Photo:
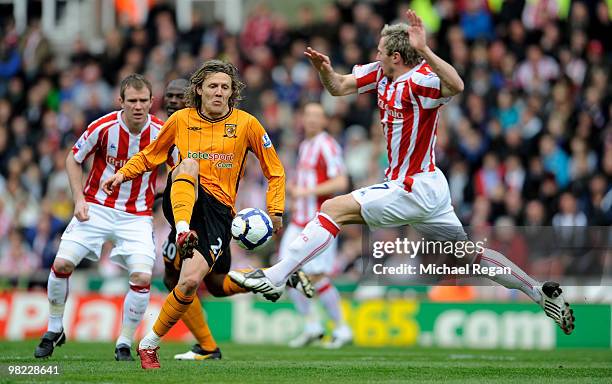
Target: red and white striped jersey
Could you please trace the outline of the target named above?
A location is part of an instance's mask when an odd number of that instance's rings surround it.
[[[400,76],[392,82],[384,75],[380,62],[358,65],[352,69],[357,81],[358,93],[377,92],[378,96],[377,102],[384,134],[386,139],[389,166],[385,172],[385,179],[402,181],[409,191],[412,184],[411,176],[421,172],[430,172],[435,170],[435,159],[434,150],[439,107],[448,102],[450,97],[442,97],[441,90],[441,81],[424,60],[408,72]]]
[[[303,141],[300,145],[298,154],[296,187],[311,189],[324,182],[330,179],[343,174],[346,172],[342,156],[342,149],[334,138],[325,132],[321,132],[313,138]],[[319,211],[322,203],[331,196],[309,196],[298,198],[294,203],[294,209],[291,221],[295,224],[303,227],[315,217],[317,211]]]
[[[163,125],[162,121],[150,114],[140,134],[131,134],[121,117],[123,111],[114,111],[92,122],[73,147],[72,151],[75,159],[79,164],[85,161],[90,155],[94,155],[93,164],[84,187],[84,194],[87,202],[98,204],[138,215],[151,215],[155,194],[155,188],[157,169],[145,173],[139,177],[124,183],[109,196],[100,187],[101,182],[107,179],[117,172],[130,158],[144,148],[152,141],[156,139],[159,132]],[[168,164],[173,165],[176,161],[176,154],[171,154],[168,159]]]

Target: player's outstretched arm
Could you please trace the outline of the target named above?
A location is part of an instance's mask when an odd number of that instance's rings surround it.
[[[464,84],[461,78],[457,72],[453,67],[438,56],[427,46],[425,29],[422,21],[413,10],[408,10],[406,14],[410,25],[408,29],[410,45],[420,53],[432,69],[435,74],[440,78],[442,85],[441,93],[443,97],[447,97],[455,95],[462,92],[464,88]]]
[[[257,157],[262,171],[268,182],[268,189],[266,195],[267,209],[268,213],[272,220],[274,233],[278,233],[282,227],[282,215],[284,211],[285,201],[285,173],[284,168],[265,130],[261,124],[256,118],[252,117],[248,132],[249,147]]]
[[[83,177],[83,173],[82,166],[76,161],[72,152],[70,152],[66,159],[66,170],[67,172],[75,206],[74,211],[74,216],[81,222],[89,220],[88,210],[88,206],[83,193],[83,187],[82,183]]]
[[[170,147],[174,144],[176,125],[176,113],[165,123],[155,140],[154,140],[142,150],[130,158],[126,164],[114,175],[110,178],[102,182],[101,187],[105,193],[110,194],[122,183],[136,178],[158,166],[168,160],[169,152]]]
[[[342,96],[357,93],[357,82],[355,76],[352,74],[342,75],[334,71],[329,57],[317,51],[311,47],[308,47],[304,53],[309,59],[314,68],[317,70],[322,83],[329,93],[335,96]]]
[[[102,190],[107,194],[109,195],[118,187],[122,184],[124,180],[124,176],[121,172],[117,172],[112,176],[108,179],[104,180],[101,185]]]

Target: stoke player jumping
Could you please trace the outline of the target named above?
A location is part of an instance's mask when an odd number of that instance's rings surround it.
[[[269,269],[248,273],[230,272],[230,276],[238,283],[254,291],[260,290],[282,292],[287,278],[294,270],[315,257],[332,244],[343,224],[366,224],[371,228],[410,225],[432,240],[465,241],[467,236],[452,207],[448,184],[444,175],[435,165],[434,149],[439,108],[464,89],[463,81],[453,67],[439,57],[427,46],[425,29],[421,19],[410,9],[407,14],[410,25],[400,24],[384,27],[378,44],[377,61],[369,64],[355,66],[351,74],[342,75],[335,72],[328,57],[309,47],[305,53],[318,73],[325,88],[335,97],[357,93],[376,93],[383,131],[386,139],[389,166],[385,173],[386,181],[325,201],[318,216],[308,224],[290,246],[290,255]],[[531,277],[500,253],[486,248],[484,252],[471,255],[464,261],[491,268],[508,267],[512,273],[486,277],[508,288],[519,289],[542,307],[546,314],[554,320],[567,335],[573,331],[575,318],[557,282],[540,283]]]

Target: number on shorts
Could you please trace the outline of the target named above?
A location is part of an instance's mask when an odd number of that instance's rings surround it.
[[[390,188],[388,184],[387,183],[383,183],[385,184],[371,186],[364,189],[360,191],[361,195],[362,196],[366,194],[369,190],[387,190]]]
[[[169,242],[167,238],[162,246],[162,256],[167,259],[173,261],[176,255],[176,244]]]
[[[369,187],[368,189],[375,190],[385,190],[389,189],[389,185],[386,183],[385,183],[381,185],[377,185]]]

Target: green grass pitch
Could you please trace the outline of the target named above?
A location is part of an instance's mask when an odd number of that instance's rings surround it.
[[[604,350],[509,351],[493,350],[456,350],[405,348],[371,348],[349,347],[336,351],[324,350],[316,347],[293,349],[277,346],[257,346],[222,344],[223,360],[196,362],[173,360],[173,354],[188,351],[189,345],[163,342],[160,350],[161,370],[142,371],[139,360],[129,363],[115,362],[113,356],[114,345],[106,343],[80,343],[71,341],[54,351],[52,359],[40,361],[32,358],[36,341],[0,342],[0,382],[37,382],[130,383],[148,384],[155,383],[234,383],[263,383],[267,384],[286,383],[403,383],[407,382],[430,383],[498,382],[520,384],[539,382],[552,383],[581,383],[612,382],[612,351]],[[58,365],[60,374],[56,376],[8,376],[8,365],[33,365]]]

